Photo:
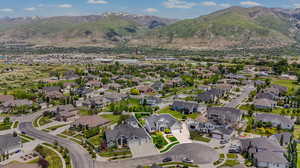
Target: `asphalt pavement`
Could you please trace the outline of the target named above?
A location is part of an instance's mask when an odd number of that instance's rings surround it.
[[[95,162],[91,159],[89,155],[81,146],[76,143],[69,140],[66,140],[62,138],[48,134],[48,133],[38,130],[33,127],[31,122],[23,122],[25,123],[21,123],[19,127],[20,131],[24,132],[28,135],[33,137],[47,142],[52,143],[58,142],[58,144],[64,147],[65,147],[69,150],[73,165],[74,168],[95,168],[94,163]]]

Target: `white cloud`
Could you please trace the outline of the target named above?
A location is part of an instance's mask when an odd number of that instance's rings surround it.
[[[212,1],[207,1],[200,3],[204,6],[217,6],[217,3],[216,3]]]
[[[0,9],[0,12],[14,12],[14,10],[10,8],[2,8],[4,9]]]
[[[197,5],[195,4],[197,3],[189,2],[188,2],[184,0],[168,0],[162,4],[167,8],[184,8],[186,9],[191,8]]]
[[[261,6],[261,4],[253,1],[245,1],[240,3],[241,5],[250,6]]]
[[[108,1],[102,0],[88,0],[88,3],[91,4],[108,4]]]
[[[144,10],[147,12],[152,13],[158,12],[158,10],[154,8],[148,8]]]
[[[224,8],[228,8],[232,6],[233,5],[226,3],[222,3],[224,4],[219,4],[220,7]]]
[[[37,9],[34,7],[30,7],[32,8],[26,8],[23,10],[28,11],[35,11]]]
[[[74,7],[70,4],[62,4],[57,6],[60,8],[70,8]]]
[[[300,3],[295,3],[297,4],[293,4],[294,8],[300,8]]]

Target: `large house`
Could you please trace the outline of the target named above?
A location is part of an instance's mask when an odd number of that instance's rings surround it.
[[[215,103],[217,102],[219,98],[223,97],[225,95],[225,91],[221,89],[220,89],[215,88],[211,89],[205,92],[198,95],[197,98],[198,102],[211,103]]]
[[[115,127],[115,128],[111,130],[107,130],[105,133],[106,141],[108,147],[119,147],[117,148],[127,147],[131,144],[137,144],[152,143],[151,138],[144,128],[140,128],[136,122],[132,122],[132,120],[127,120],[131,122],[129,122],[125,121],[125,122]]]
[[[61,105],[56,108],[55,107],[53,111],[50,112],[53,113],[55,115],[56,119],[56,120],[61,121],[73,121],[77,119],[78,117],[78,110],[71,105],[70,104],[68,105]]]
[[[143,104],[152,106],[156,106],[160,103],[161,103],[162,100],[158,97],[150,96],[146,96],[148,97],[144,97],[140,100],[140,104]]]
[[[287,117],[275,114],[261,113],[257,113],[256,115],[255,113],[255,118],[258,122],[259,121],[266,123],[271,122],[273,127],[277,127],[280,126],[280,128],[285,129],[291,130],[294,126],[294,121],[291,119]]]
[[[253,103],[254,107],[258,109],[272,109],[276,107],[277,103],[278,102],[269,99],[263,98],[259,99],[255,99],[255,101]]]
[[[172,110],[178,111],[183,113],[186,114],[191,114],[197,112],[198,112],[198,108],[199,106],[197,102],[187,101],[181,101],[177,100],[179,101],[174,101],[171,108],[172,108]]]
[[[22,143],[21,138],[12,134],[8,134],[4,135],[0,135],[0,155],[5,154],[12,154],[18,152],[22,149]]]
[[[243,112],[241,110],[233,108],[227,107],[210,107],[207,109],[207,113],[209,121],[222,125],[230,124],[234,124],[238,122],[242,119]]]
[[[148,132],[165,131],[165,129],[170,129],[171,132],[182,129],[182,123],[169,114],[162,114],[158,115],[154,115],[150,116],[145,119],[145,128],[146,128]]]
[[[87,128],[87,129],[89,128],[93,128],[103,126],[109,123],[110,121],[103,118],[97,115],[93,115],[91,116],[82,116],[76,120],[73,124],[74,127],[78,127]]]
[[[241,152],[246,153],[253,158],[255,166],[261,168],[287,168],[288,166],[288,162],[284,156],[285,150],[277,142],[265,137],[261,137],[263,138],[246,139],[242,139],[241,142]]]

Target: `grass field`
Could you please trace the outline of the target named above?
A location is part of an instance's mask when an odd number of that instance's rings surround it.
[[[6,123],[0,122],[0,131],[6,130],[10,129],[13,123],[13,122]]]
[[[55,152],[48,148],[43,146],[38,146],[35,150],[43,156],[45,157],[45,158],[49,163],[49,167],[47,168],[62,168],[63,166],[62,160],[61,159]]]
[[[297,157],[297,168],[299,168],[300,166],[300,144],[297,144],[297,154],[298,152]]]
[[[164,108],[157,112],[160,114],[170,114],[176,118],[180,120],[182,120],[184,117],[185,116],[188,118],[196,119],[197,118],[199,114],[198,113],[194,113],[189,115],[185,115],[180,112],[171,110],[170,107],[165,107],[167,108]]]
[[[293,93],[298,89],[300,88],[300,85],[296,83],[296,81],[289,80],[273,79],[272,80],[272,84],[275,84],[287,87],[288,89],[288,94],[292,94]]]
[[[294,126],[294,130],[293,134],[295,138],[296,139],[300,139],[300,125],[296,125]]]
[[[51,118],[48,116],[44,116],[42,117],[38,120],[38,124],[41,126],[48,124],[52,122]]]
[[[113,123],[119,123],[117,122],[121,119],[121,115],[106,114],[102,115],[99,115],[102,117],[111,121],[111,123],[115,124]]]

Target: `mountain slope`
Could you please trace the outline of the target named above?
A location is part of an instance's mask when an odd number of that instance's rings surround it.
[[[293,26],[289,21],[291,17],[284,17],[278,13],[271,9],[259,7],[251,8],[234,7],[223,10],[204,16],[198,18],[180,21],[176,23],[159,29],[148,34],[148,38],[155,36],[155,43],[159,45],[168,47],[175,46],[175,47],[184,46],[187,48],[212,48],[241,47],[245,46],[252,47],[273,47],[287,45],[293,43],[295,40],[293,34],[289,31]]]
[[[121,13],[108,13],[101,15],[79,16],[65,16],[46,18],[33,19],[27,18],[23,18],[15,19],[15,22],[11,21],[14,19],[0,19],[0,23],[4,23],[0,27],[0,38],[3,40],[22,40],[34,42],[36,41],[43,42],[41,41],[59,42],[70,41],[68,42],[76,41],[87,42],[87,41],[108,43],[113,42],[120,42],[127,41],[128,38],[132,38],[134,35],[147,29],[153,29],[173,23],[176,20],[160,18],[153,16],[146,16],[132,15]]]
[[[154,16],[131,15],[124,13],[106,13],[102,15],[78,16],[65,16],[46,18],[11,18],[0,19],[0,40],[5,41],[11,40],[20,41],[28,41],[32,43],[37,43],[41,45],[62,45],[73,46],[74,44],[87,45],[115,46],[119,44],[133,46],[145,45],[159,47],[193,49],[215,49],[238,48],[247,47],[252,48],[279,47],[292,44],[300,40],[300,9],[291,10],[287,9],[255,7],[251,8],[232,7],[215,12],[208,15],[192,19],[179,20],[161,18]]]

